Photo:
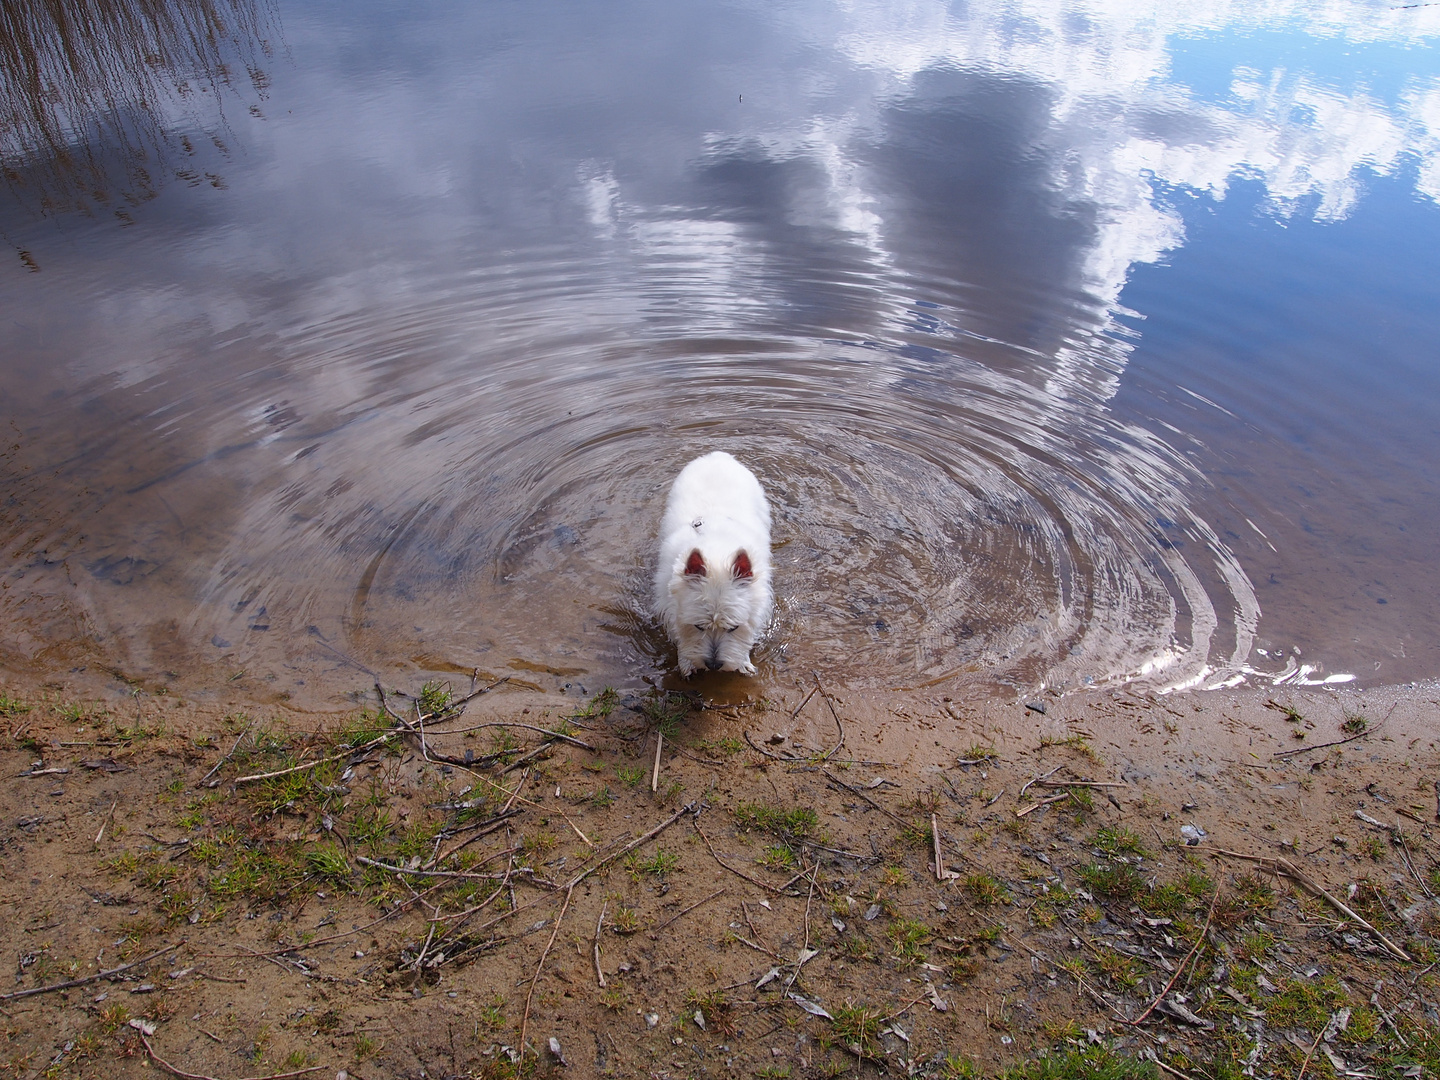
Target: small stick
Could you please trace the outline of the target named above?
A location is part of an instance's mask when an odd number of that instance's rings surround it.
[[[1193,1080],[1190,1075],[1174,1068],[1161,1061],[1158,1057],[1150,1059],[1153,1063],[1166,1072],[1183,1080]]]
[[[561,816],[584,843],[591,847],[598,846],[584,834],[570,817],[556,807],[547,807],[540,803],[520,797],[519,793],[531,772],[527,767],[513,793],[495,781],[482,775],[474,774],[478,780],[508,794],[508,799],[500,811],[501,815],[507,814],[516,801]]]
[[[1217,854],[1258,863],[1270,870],[1285,874],[1316,895],[1324,899],[1348,918],[1362,926],[1382,943],[1389,952],[1397,958],[1409,962],[1414,961],[1402,948],[1392,942],[1370,923],[1332,895],[1292,863],[1282,857],[1255,856],[1216,848]]]
[[[537,746],[511,761],[501,770],[501,776],[520,768],[528,766],[553,748],[552,740],[544,740]],[[434,758],[448,758],[448,755],[430,755]]]
[[[356,755],[396,737],[402,732],[392,730],[359,746],[342,752],[289,768],[258,774],[254,774],[238,778],[233,782],[237,785],[274,778],[314,768],[320,765]]]
[[[448,860],[465,847],[505,826],[505,822],[511,817],[522,812],[517,809],[471,827],[479,830],[463,841],[446,851],[443,856],[438,856],[431,861],[430,865],[443,866]]]
[[[1145,1020],[1171,990],[1192,959],[1203,945],[1212,920],[1214,911],[1221,891],[1217,886],[1208,911],[1205,923],[1194,945],[1159,994],[1136,1020],[1126,1021],[1132,1026],[1137,1026]]]
[[[810,887],[808,891],[804,917],[804,930],[801,948],[794,963],[794,969],[791,973],[785,987],[786,995],[790,993],[800,973],[801,968],[807,961],[807,952],[809,952],[810,914],[816,883],[813,870],[809,880]]]
[[[503,879],[504,875],[430,869],[402,867],[357,855],[355,860],[364,865],[372,866],[386,871],[423,877],[438,877],[495,881]],[[542,887],[557,890],[564,887],[534,875],[533,871],[521,870],[532,882]]]
[[[583,880],[621,856],[651,840],[688,813],[698,814],[699,806],[692,802],[684,806],[669,817],[638,838],[576,874],[565,887],[570,891]]]
[[[752,883],[776,895],[784,895],[784,889],[775,887],[748,874],[728,864],[721,859],[706,835],[699,827],[697,821],[694,826],[697,833],[705,843],[712,856],[721,867]]]
[[[1049,788],[1060,788],[1083,787],[1100,789],[1109,788],[1122,788],[1130,786],[1122,782],[1104,782],[1089,780],[1067,781],[1050,781],[1042,780],[1036,782],[1038,786]],[[1264,769],[1269,767],[1264,765],[1253,766]],[[1239,764],[1251,764],[1243,762]]]
[[[156,951],[146,956],[115,968],[100,972],[94,975],[45,986],[16,991],[0,995],[0,1001],[18,999],[87,985],[110,978],[120,973],[148,962],[182,947],[187,942],[181,942]]]
[[[522,1016],[519,1040],[519,1052],[522,1059],[525,1053],[529,1019],[534,991],[546,960],[556,938],[572,897],[575,883],[572,883],[566,890],[564,901],[558,913],[552,933],[542,954],[530,983]]]
[[[740,903],[744,917],[754,939],[761,944],[764,950],[778,960],[779,958],[764,942],[763,936],[758,930],[751,916],[746,902],[743,899]]]
[[[1062,764],[1054,768],[1041,776],[1035,777],[1022,786],[1016,798],[1022,798],[1029,787],[1035,784],[1047,779],[1066,766]]]
[[[768,758],[788,764],[804,763],[806,759],[798,756],[780,755],[774,754],[755,744],[748,731],[742,731],[743,737],[748,745],[757,752]]]
[[[597,749],[588,743],[558,731],[528,724],[512,722],[489,722],[458,729],[448,729],[441,733],[447,735],[464,733],[491,728],[518,728],[543,734],[552,739],[558,739],[579,747],[593,752]]]
[[[210,779],[225,763],[231,759],[238,749],[240,744],[256,722],[252,718],[235,742],[230,752],[220,759],[216,764],[199,782],[197,786],[218,786],[220,781],[216,781],[214,785],[206,784]]]
[[[1272,754],[1276,758],[1283,758],[1316,750],[1345,744],[1372,734],[1372,728],[1339,740],[1297,748]]]
[[[659,932],[665,929],[685,915],[708,902],[723,894],[726,890],[721,888],[686,908],[652,930],[651,935],[652,940],[656,939]],[[601,985],[604,986],[603,979]]]
[[[816,687],[825,701],[830,712],[837,725],[838,735],[838,743],[819,760],[827,761],[844,746],[845,736],[843,725],[836,709],[829,695],[824,689],[818,673],[811,671],[816,683]]]
[[[1025,816],[1031,812],[1044,806],[1071,798],[1068,792],[1037,801],[1015,812],[1015,816],[1018,818]]]
[[[1302,1080],[1310,1062],[1325,1032],[1325,1028],[1322,1028],[1307,1052],[1306,1056],[1298,1073],[1296,1080]]]
[[[602,902],[602,908],[596,925],[592,949],[592,954],[599,987],[605,988],[606,982],[601,965],[600,937],[604,918],[608,905],[608,899]]]
[[[931,813],[931,826],[934,857],[934,870],[937,881],[944,881],[946,877],[944,863],[942,856],[937,814]]]
[[[797,718],[799,714],[819,690],[818,679],[817,680],[817,686],[811,690],[797,707],[791,713],[789,718],[792,723]]]
[[[828,771],[822,769],[822,774],[826,776],[829,780],[864,800],[875,809],[881,812],[906,829],[912,828],[911,823],[906,821],[885,808],[858,789],[840,780]]]
[[[182,1080],[216,1080],[205,1074],[197,1074],[184,1071],[160,1058],[154,1051],[144,1032],[137,1028],[137,1032],[150,1060],[163,1071]],[[262,1077],[243,1078],[243,1080],[282,1080],[324,1070],[328,1067],[319,1065],[289,1072],[269,1074]]]
[[[94,846],[98,849],[104,834],[113,819],[118,800],[118,798],[114,800],[105,820],[97,834],[94,841]]]
[[[658,779],[661,762],[661,755],[663,744],[663,732],[657,728],[656,734],[657,738],[654,765],[652,773],[652,793],[658,791]]]

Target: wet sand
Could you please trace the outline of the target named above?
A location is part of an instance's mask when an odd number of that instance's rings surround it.
[[[315,1065],[356,1076],[509,1076],[522,1028],[538,1074],[559,1074],[552,1037],[572,1075],[791,1075],[996,1074],[1043,1051],[1159,1060],[1196,1077],[1255,1048],[1264,1067],[1292,1076],[1323,1035],[1314,1019],[1351,1007],[1356,1030],[1324,1044],[1341,1060],[1387,1070],[1440,1056],[1433,1010],[1439,882],[1440,686],[1143,696],[1104,691],[998,703],[930,693],[763,686],[763,696],[688,711],[663,743],[656,775],[653,701],[625,695],[608,716],[584,715],[586,700],[504,683],[416,737],[353,755],[282,796],[244,775],[335,754],[335,732],[376,700],[360,675],[350,707],[302,712],[263,694],[263,680],[140,687],[91,671],[6,678],[4,947],[20,958],[15,991],[86,977],[173,946],[148,963],[82,987],[5,1001],[11,1057],[79,1076],[152,1076],[147,1059],[211,1076],[262,1075]],[[500,876],[459,881],[422,876],[463,806],[490,790],[483,814],[498,815],[451,870]],[[1378,931],[1373,935],[1277,870],[1291,865]],[[272,857],[272,882],[243,878],[240,859]],[[813,809],[816,818],[789,834],[773,815]],[[538,740],[565,717],[575,743]],[[489,763],[498,730],[513,735],[508,757]],[[1382,1015],[1408,1034],[1406,1062]],[[929,822],[938,825],[942,863],[937,876]],[[1133,894],[1104,883],[1135,871]],[[391,851],[385,870],[360,858]],[[393,832],[375,841],[377,814]]]

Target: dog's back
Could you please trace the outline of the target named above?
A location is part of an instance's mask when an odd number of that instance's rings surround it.
[[[688,676],[700,665],[754,674],[748,651],[768,623],[773,601],[770,560],[770,511],[763,489],[756,477],[730,454],[716,451],[690,462],[678,475],[670,491],[662,521],[660,550],[655,579],[654,611],[677,645],[681,671]]]

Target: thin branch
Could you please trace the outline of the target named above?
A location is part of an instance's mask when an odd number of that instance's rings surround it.
[[[238,778],[233,782],[237,785],[274,778],[314,768],[320,765],[362,753],[394,738],[403,732],[392,730],[357,747],[303,764],[284,769],[258,774],[254,774]]]
[[[1220,894],[1220,890],[1217,884],[1207,915],[1205,923],[1193,946],[1159,994],[1137,1018],[1126,1022],[1136,1027],[1148,1017],[1171,990],[1189,964],[1204,944]]]
[[[150,1060],[161,1070],[183,1080],[216,1080],[205,1074],[197,1074],[184,1071],[164,1060],[155,1053],[144,1031],[135,1028]],[[268,1074],[262,1077],[243,1078],[243,1080],[282,1080],[324,1070],[328,1067],[319,1065],[283,1073]]]
[[[667,928],[683,916],[723,894],[726,890],[722,887],[702,899],[687,907],[658,926],[651,931],[651,938],[655,939],[659,932]],[[601,986],[605,985],[602,978]]]
[[[597,921],[592,948],[592,956],[599,987],[605,989],[606,983],[601,964],[600,936],[603,925],[604,916],[608,907],[608,899],[602,902],[602,907]]]
[[[218,779],[213,785],[206,782],[228,761],[232,759],[242,741],[255,724],[253,718],[247,725],[235,742],[230,752],[221,758],[215,765],[199,782],[196,786],[218,786]]]
[[[1344,915],[1370,932],[1395,958],[1412,963],[1414,959],[1400,947],[1391,941],[1373,925],[1327,891],[1287,859],[1280,857],[1255,856],[1221,849],[1215,849],[1221,855],[1258,863],[1273,872],[1282,873],[1291,878],[1316,895],[1324,899]]]
[[[693,822],[693,826],[714,859],[721,867],[749,882],[777,895],[784,895],[784,888],[771,885],[740,870],[730,865],[720,858],[707,836],[698,826],[698,822]]]
[[[565,897],[555,921],[554,928],[538,962],[527,993],[520,1029],[519,1042],[519,1050],[522,1060],[526,1049],[526,1040],[533,995],[545,962],[559,932],[561,924],[569,906],[575,885],[572,883],[566,890]]]
[[[390,872],[425,877],[436,877],[496,881],[501,880],[505,875],[476,873],[472,872],[400,867],[363,856],[356,856],[356,861],[364,865],[372,866]],[[535,884],[551,890],[557,890],[563,887],[554,882],[536,876],[532,870],[521,869],[520,873],[524,874]]]
[[[156,951],[146,956],[115,968],[92,975],[59,983],[12,992],[0,995],[0,1001],[13,1000],[87,985],[110,978],[120,973],[139,966],[182,947],[186,942],[182,941],[178,943]]]
[[[821,769],[822,773],[828,780],[862,799],[875,809],[886,815],[905,829],[913,828],[912,823],[904,820],[872,799],[862,791],[840,780],[828,771]]]
[[[825,702],[837,726],[838,732],[838,743],[820,759],[822,762],[830,760],[844,745],[845,735],[842,722],[830,696],[823,687],[818,672],[812,672],[816,686]]]

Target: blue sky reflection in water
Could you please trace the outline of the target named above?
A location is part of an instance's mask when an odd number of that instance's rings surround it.
[[[149,115],[153,138],[117,145],[112,124],[69,137],[116,180],[52,195],[54,145],[5,144],[13,181],[0,221],[18,257],[0,279],[0,409],[8,428],[4,646],[13,658],[103,658],[135,673],[195,664],[273,672],[277,688],[348,689],[356,677],[321,642],[383,669],[526,671],[592,688],[660,671],[667,655],[641,613],[653,532],[668,479],[697,452],[726,447],[757,469],[777,506],[779,622],[760,658],[763,678],[822,671],[876,685],[1077,685],[1125,678],[1158,688],[1347,677],[1384,682],[1440,674],[1440,569],[1436,555],[1440,313],[1440,8],[1098,4],[433,5],[423,9],[232,0],[250,79],[225,82],[183,49]]]

